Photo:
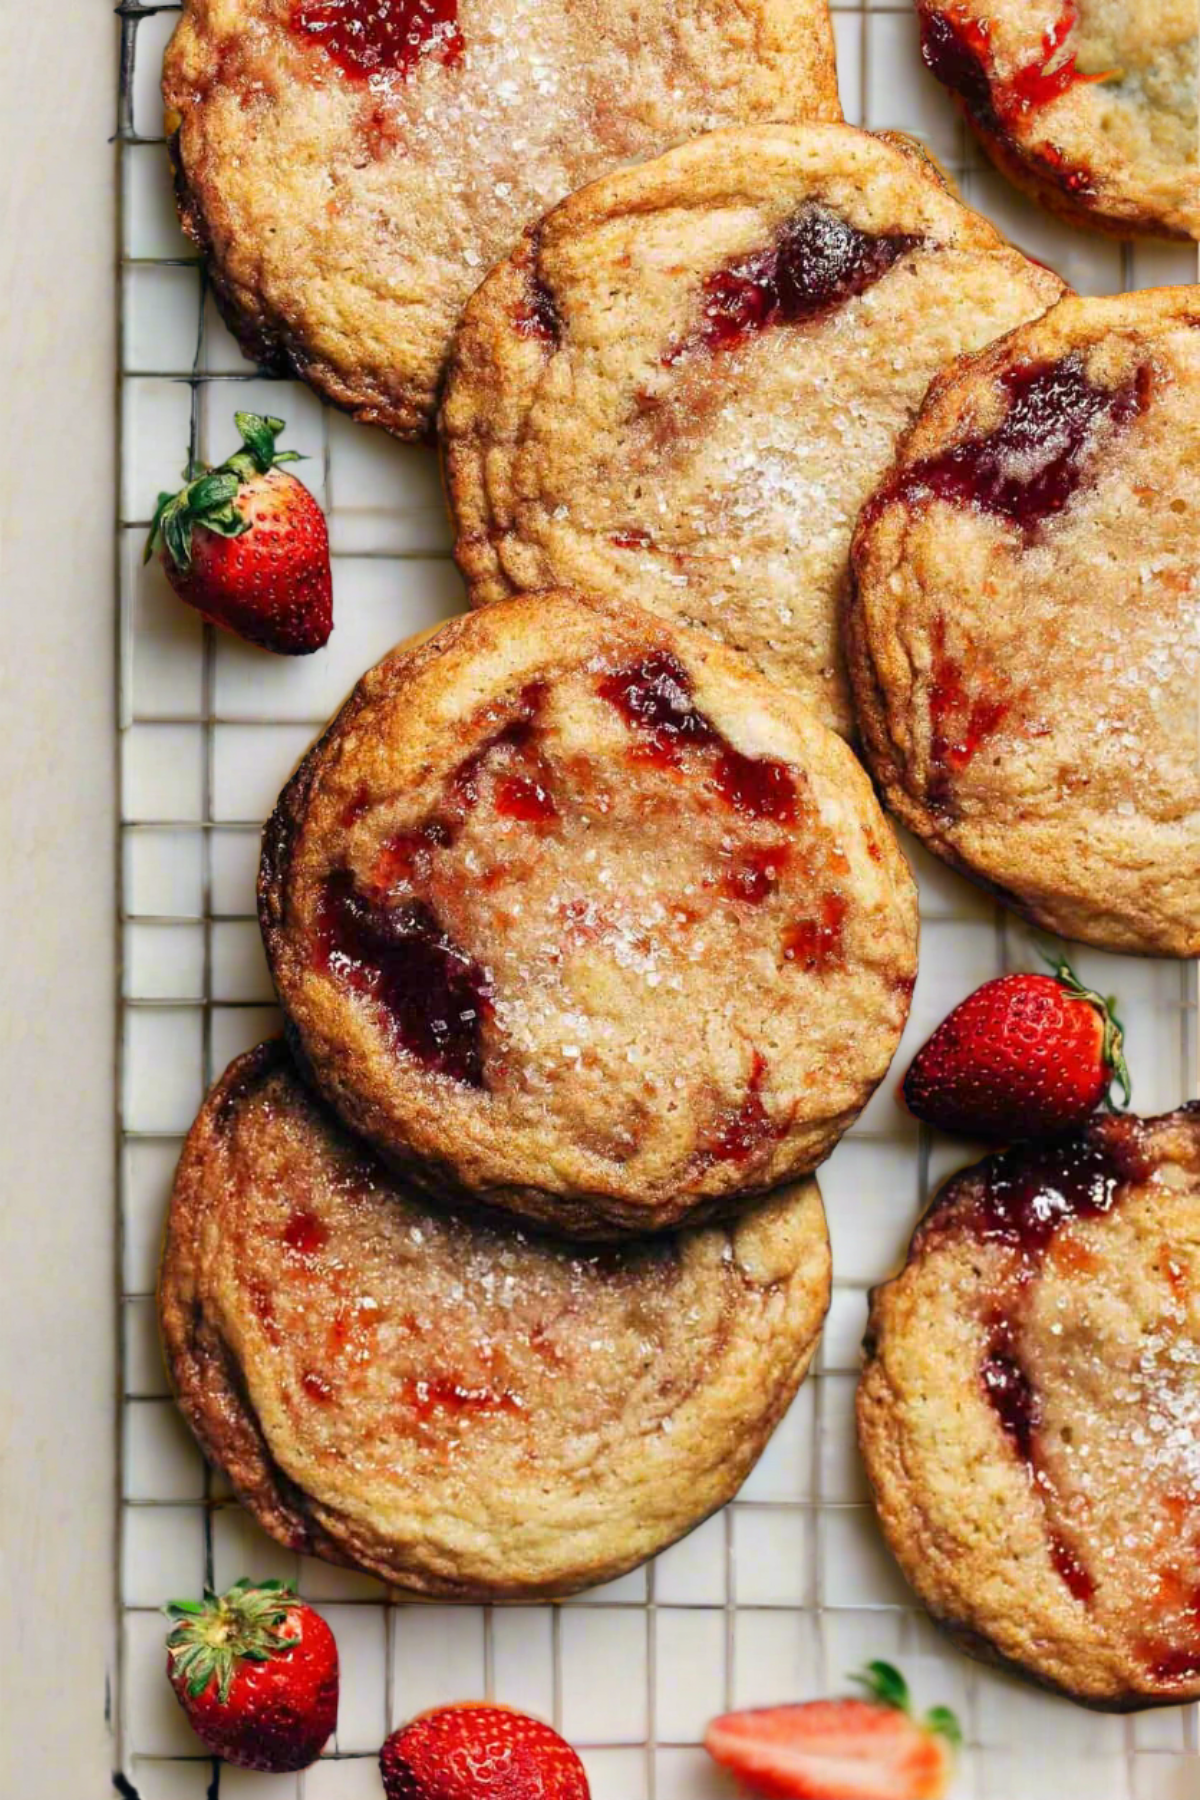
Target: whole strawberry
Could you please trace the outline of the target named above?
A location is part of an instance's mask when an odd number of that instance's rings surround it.
[[[1018,973],[987,982],[949,1014],[916,1056],[903,1082],[903,1095],[910,1111],[918,1118],[954,1133],[1009,1140],[1053,1135],[1084,1122],[1107,1097],[1115,1078],[1128,1105],[1131,1091],[1121,1028],[1112,1010],[1115,1003],[1083,987],[1065,961],[1052,963],[1053,975]]]
[[[285,1584],[274,1580],[255,1585],[244,1578],[220,1597],[208,1589],[202,1602],[173,1602],[163,1609],[174,1625],[167,1639],[168,1676],[195,1732],[209,1751],[240,1767],[271,1773],[299,1771],[315,1761],[336,1727],[340,1676],[336,1643],[328,1625]]]
[[[961,1734],[953,1712],[937,1707],[920,1720],[912,1718],[907,1683],[892,1665],[875,1661],[853,1679],[867,1690],[868,1699],[846,1698],[779,1706],[724,1715],[710,1723],[704,1745],[713,1759],[733,1773],[748,1792],[778,1800],[939,1800],[946,1792]]]
[[[573,1749],[551,1727],[509,1708],[483,1703],[464,1703],[425,1713],[389,1737],[380,1753],[381,1770],[386,1800],[591,1800],[584,1767]]]
[[[323,514],[309,489],[280,465],[300,459],[295,453],[274,448],[285,422],[251,413],[237,413],[234,418],[244,446],[216,469],[192,468],[180,493],[160,495],[145,550],[146,562],[157,550],[174,591],[211,621],[266,649],[289,655],[309,654],[326,644],[332,629],[332,588],[327,529]]]

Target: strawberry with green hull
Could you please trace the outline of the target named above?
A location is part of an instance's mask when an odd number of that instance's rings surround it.
[[[305,1769],[317,1759],[337,1725],[339,1670],[336,1643],[328,1625],[283,1582],[271,1581],[255,1585],[244,1579],[220,1596],[207,1589],[203,1601],[174,1601],[163,1609],[174,1626],[167,1639],[168,1676],[192,1727],[208,1750],[232,1764],[261,1772],[284,1773]]]
[[[390,1736],[382,1748],[380,1762],[386,1800],[590,1800],[590,1789],[582,1763],[570,1745],[550,1727],[511,1708],[484,1703],[463,1703],[424,1713]]]
[[[244,446],[217,468],[192,467],[180,493],[160,495],[144,553],[147,562],[157,550],[174,591],[210,621],[261,647],[285,655],[307,655],[323,647],[332,632],[332,586],[326,521],[311,491],[280,465],[299,460],[297,453],[275,449],[284,421],[245,412],[234,415]]]
[[[1108,1097],[1115,1079],[1128,1106],[1131,1092],[1121,1026],[1114,1013],[1115,1002],[1083,987],[1067,962],[1048,958],[1054,974],[1016,973],[985,983],[949,1014],[916,1056],[903,1081],[903,1099],[915,1117],[951,1133],[1007,1141],[1056,1135],[1084,1123]]]
[[[704,1743],[712,1758],[733,1773],[750,1793],[772,1800],[938,1800],[946,1793],[961,1735],[953,1712],[937,1707],[918,1721],[912,1717],[907,1685],[900,1673],[886,1662],[874,1662],[853,1679],[866,1689],[869,1699],[843,1698],[733,1713],[711,1722]]]

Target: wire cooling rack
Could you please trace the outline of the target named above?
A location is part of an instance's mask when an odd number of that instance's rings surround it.
[[[158,96],[159,62],[178,7],[121,4],[117,131],[121,160],[121,471],[117,515],[120,615],[122,1046],[120,1082],[123,1429],[117,1790],[144,1800],[380,1800],[374,1759],[386,1731],[419,1709],[456,1698],[493,1696],[549,1718],[581,1748],[596,1800],[718,1800],[730,1792],[698,1747],[708,1716],[731,1705],[760,1704],[837,1689],[847,1670],[878,1654],[902,1663],[921,1702],[955,1705],[969,1743],[956,1793],[963,1800],[1198,1800],[1200,1780],[1196,1709],[1100,1718],[964,1661],[931,1630],[895,1571],[875,1529],[853,1443],[852,1402],[867,1286],[892,1268],[932,1186],[963,1158],[962,1148],[929,1138],[881,1091],[821,1174],[834,1244],[836,1292],[818,1365],[737,1502],[645,1569],[567,1605],[500,1609],[392,1604],[379,1583],[287,1553],[264,1537],[202,1463],[167,1395],[154,1325],[155,1262],[174,1159],[205,1087],[232,1056],[278,1025],[253,913],[258,830],[292,764],[362,670],[400,638],[462,607],[432,452],[400,446],[325,409],[301,386],[269,379],[243,360],[215,314],[198,261],[175,223]],[[139,558],[157,490],[175,486],[188,455],[217,460],[234,447],[232,413],[241,406],[280,414],[331,523],[337,627],[330,649],[302,664],[265,657],[202,625]],[[334,1624],[343,1662],[341,1719],[333,1752],[301,1777],[260,1777],[202,1758],[163,1678],[163,1600],[246,1574],[289,1576]],[[981,210],[1083,292],[1196,280],[1193,249],[1121,245],[1063,228],[1020,199],[977,155],[951,108],[920,67],[910,7],[861,4],[834,10],[844,108],[850,121],[920,136]],[[922,964],[903,1058],[956,1000],[987,977],[1031,960],[1024,928],[910,844],[922,891]],[[1164,1110],[1197,1090],[1195,968],[1082,953],[1073,958],[1089,985],[1121,992],[1141,1110]]]

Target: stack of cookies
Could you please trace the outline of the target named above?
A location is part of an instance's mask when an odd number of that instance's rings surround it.
[[[1200,451],[1200,299],[1190,290],[1081,302],[962,203],[917,145],[840,123],[828,14],[818,0],[505,0],[188,0],[166,62],[168,120],[184,221],[205,250],[220,306],[249,354],[403,438],[439,436],[470,613],[371,669],[287,785],[263,837],[259,918],[288,1036],[237,1061],[210,1095],[183,1152],[167,1235],[160,1308],[173,1385],[201,1444],[264,1527],[292,1547],[372,1571],[401,1590],[460,1599],[554,1597],[617,1576],[675,1540],[736,1493],[806,1374],[830,1295],[829,1239],[813,1175],[889,1070],[916,976],[916,893],[883,803],[940,855],[1045,927],[1106,947],[1180,956],[1200,953],[1196,466]],[[1008,1376],[1016,1314],[1044,1272],[1019,1235],[1004,1262],[1003,1332],[981,1253],[995,1223],[970,1186],[948,1199],[874,1323],[862,1434],[891,1541],[931,1608],[1051,1680],[1108,1704],[1200,1686],[1200,1662],[1174,1670],[1168,1625],[1138,1663],[1130,1625],[1097,1676],[1084,1520],[1055,1535],[1039,1511],[1027,1539],[1061,1644],[1006,1630],[988,1554],[959,1581],[949,1522],[917,1487],[938,1482],[924,1360],[900,1329],[933,1269],[948,1359],[979,1393]],[[1004,113],[1000,37],[963,40],[964,9],[922,5],[930,59],[1000,154],[1039,160],[1031,112],[1060,103],[1077,116],[1088,77],[1048,44],[1045,93],[1023,77],[1020,129]],[[1006,1510],[1048,1469],[1029,1415],[970,1416],[963,1468],[983,1441],[1012,1461]],[[1091,209],[1118,220],[1137,167],[1109,130]],[[1198,227],[1188,170],[1145,211],[1168,231]],[[1159,1135],[1188,1173],[1171,1181],[1195,1209],[1191,1127]],[[1154,1161],[1137,1163],[1137,1202],[1155,1212]],[[1119,1457],[1112,1489],[1138,1478],[1137,1457]],[[1065,1180],[1046,1165],[1032,1212]]]
[[[365,678],[286,788],[265,833],[259,913],[294,1055],[270,1045],[233,1066],[208,1102],[182,1159],[164,1265],[161,1311],[176,1390],[203,1443],[262,1521],[296,1547],[350,1560],[410,1589],[465,1597],[558,1594],[617,1575],[687,1530],[737,1491],[806,1372],[830,1295],[829,1244],[813,1171],[886,1073],[907,1014],[916,966],[916,895],[893,835],[851,750],[798,701],[717,642],[628,607],[560,591],[499,603],[390,656]]]

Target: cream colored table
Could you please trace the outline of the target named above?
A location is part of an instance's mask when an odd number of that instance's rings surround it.
[[[92,1800],[111,1792],[112,1749],[105,1710],[114,1634],[115,1365],[114,885],[114,236],[113,66],[117,39],[112,12],[92,0],[0,0],[0,170],[0,365],[5,373],[0,461],[0,919],[0,1143],[3,1155],[0,1226],[0,1791],[7,1800]]]

